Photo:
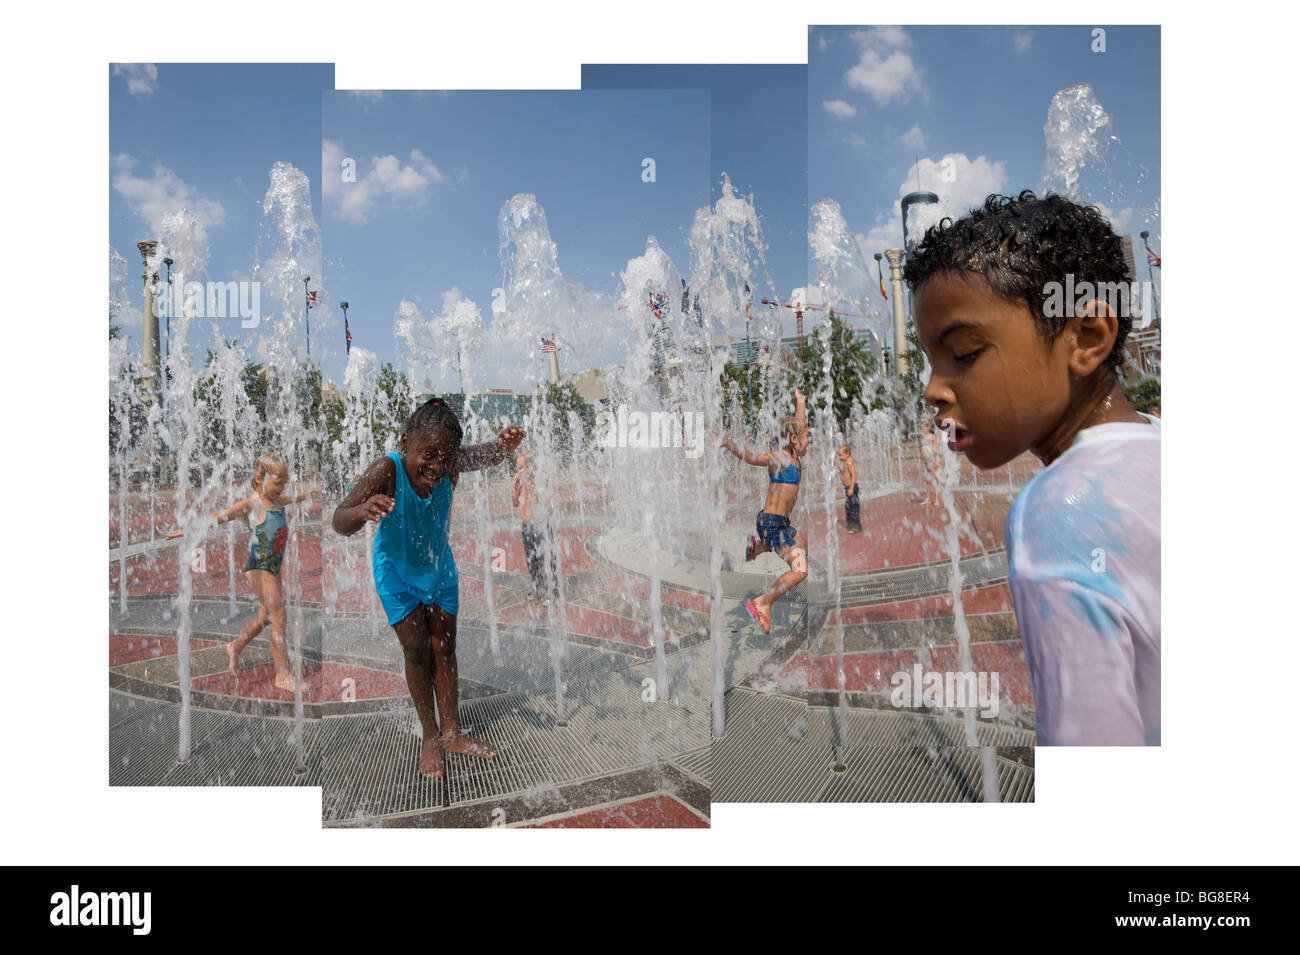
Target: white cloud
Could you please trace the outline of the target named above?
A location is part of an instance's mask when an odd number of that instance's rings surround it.
[[[912,126],[901,138],[902,144],[909,149],[915,151],[924,151],[926,148],[926,142],[924,134],[918,123]]]
[[[844,80],[848,87],[871,95],[879,107],[895,101],[908,102],[913,94],[929,97],[921,70],[916,65],[908,52],[912,44],[911,39],[901,27],[874,27],[867,30],[854,32],[851,37],[859,47],[859,61],[845,73]]]
[[[983,156],[971,159],[960,153],[951,153],[937,160],[923,158],[910,168],[898,191],[899,198],[917,190],[918,166],[922,189],[933,192],[941,198],[937,207],[928,207],[910,223],[909,229],[918,231],[946,216],[957,218],[967,214],[971,208],[982,204],[990,193],[1004,193],[1007,187],[1005,163],[992,161]],[[887,217],[883,217],[866,233],[855,236],[866,261],[871,261],[874,253],[902,246],[903,234],[900,203],[894,202]]]
[[[206,242],[206,229],[224,224],[224,209],[218,201],[201,198],[194,188],[180,179],[176,174],[161,164],[155,165],[152,178],[143,178],[135,174],[136,159],[128,154],[119,154],[113,158],[112,186],[123,196],[132,210],[144,220],[153,236],[158,237],[169,228],[169,221],[183,210],[189,226],[199,240]]]
[[[823,107],[830,114],[839,118],[852,118],[856,113],[856,108],[843,100],[836,99],[823,101]]]
[[[865,148],[867,142],[864,136],[858,133],[850,133],[843,137],[842,141],[846,144],[855,149],[861,149]]]
[[[432,184],[443,182],[446,178],[442,171],[418,149],[412,149],[406,162],[391,154],[380,157],[371,157],[369,169],[361,176],[361,163],[357,164],[358,179],[354,182],[344,182],[342,178],[344,151],[337,141],[325,139],[322,146],[323,192],[325,203],[334,209],[338,218],[356,224],[366,221],[374,213],[377,203],[384,199],[410,207],[421,205],[428,199]]]
[[[113,75],[126,77],[128,91],[131,95],[139,97],[151,96],[157,90],[157,69],[155,64],[113,64]]]
[[[1131,206],[1116,210],[1112,210],[1109,206],[1100,202],[1094,202],[1093,204],[1110,223],[1115,232],[1121,235],[1128,231],[1134,220],[1136,210]]]
[[[1018,30],[1012,34],[1012,40],[1014,51],[1018,54],[1026,53],[1032,47],[1033,33],[1031,30]]]
[[[109,308],[110,322],[121,326],[132,327],[142,327],[143,312],[132,303],[129,290],[132,279],[130,265],[110,244],[109,251]]]

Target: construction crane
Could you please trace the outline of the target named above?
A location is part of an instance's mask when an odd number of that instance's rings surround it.
[[[803,316],[805,311],[818,311],[825,310],[825,306],[800,303],[790,303],[771,300],[763,298],[760,303],[773,307],[784,307],[795,310],[798,346],[802,347],[804,343]],[[857,317],[863,317],[858,313],[841,309],[830,309],[839,315],[847,315]]]

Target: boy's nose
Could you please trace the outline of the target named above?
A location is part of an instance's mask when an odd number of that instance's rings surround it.
[[[956,398],[951,389],[939,376],[932,374],[926,385],[923,396],[926,403],[940,410],[954,403]]]

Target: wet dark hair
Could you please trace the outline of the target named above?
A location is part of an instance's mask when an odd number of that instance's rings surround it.
[[[449,406],[439,399],[430,399],[414,411],[407,423],[405,431],[409,435],[440,430],[450,433],[458,444],[462,441],[463,433],[461,425],[456,415]]]
[[[924,237],[907,258],[903,274],[914,296],[935,274],[967,272],[981,275],[996,294],[1026,306],[1043,336],[1051,342],[1064,330],[1074,303],[1068,302],[1059,316],[1048,314],[1048,283],[1066,284],[1066,275],[1072,275],[1075,288],[1084,283],[1124,283],[1120,301],[1129,303],[1129,277],[1125,265],[1121,240],[1098,210],[1051,193],[1040,199],[1027,189],[1014,198],[996,194],[988,196],[983,206],[955,221],[948,216],[925,231]],[[1123,344],[1133,325],[1129,308],[1119,308],[1117,335],[1106,364],[1117,374],[1124,363]]]

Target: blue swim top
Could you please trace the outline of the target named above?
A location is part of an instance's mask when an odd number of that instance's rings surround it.
[[[434,486],[428,498],[420,498],[410,485],[400,453],[386,455],[394,461],[396,472],[393,510],[379,521],[374,539],[373,568],[378,579],[384,569],[391,568],[414,590],[430,590],[441,575],[444,561],[454,561],[448,540],[453,489],[450,476],[446,476]]]
[[[769,483],[774,484],[780,484],[799,485],[801,477],[801,469],[792,462],[785,467],[775,472],[769,471]]]

